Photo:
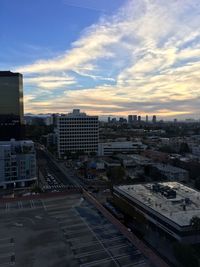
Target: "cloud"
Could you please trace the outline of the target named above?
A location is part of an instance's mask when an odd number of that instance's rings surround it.
[[[71,48],[64,53],[48,60],[40,60],[28,65],[18,67],[16,70],[30,76],[37,76],[25,79],[27,84],[37,84],[37,98],[39,97],[39,89],[54,89],[72,86],[60,96],[56,95],[56,102],[61,103],[57,105],[49,100],[48,113],[52,110],[63,111],[76,106],[82,107],[87,111],[92,112],[120,114],[127,114],[131,112],[145,112],[156,113],[166,116],[185,114],[193,114],[197,115],[200,96],[200,80],[199,76],[200,62],[200,33],[199,29],[200,13],[200,2],[196,0],[169,1],[159,0],[130,0],[112,17],[104,16],[95,24],[84,30],[78,40],[71,44]],[[62,76],[63,71],[68,77]]]
[[[66,76],[54,76],[48,75],[50,76],[45,75],[47,76],[43,76],[29,77],[25,78],[25,85],[29,85],[34,86],[38,88],[50,89],[56,89],[58,88],[65,87],[65,89],[68,85],[72,85],[76,84],[76,81],[74,77]]]

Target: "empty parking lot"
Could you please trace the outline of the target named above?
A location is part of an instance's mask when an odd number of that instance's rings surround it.
[[[40,267],[45,266],[53,267],[70,266],[79,266],[84,267],[97,266],[118,266],[129,267],[133,266],[141,267],[150,266],[147,260],[136,247],[135,247],[106,219],[89,203],[81,197],[81,193],[64,197],[51,198],[47,199],[35,199],[23,201],[22,200],[13,202],[0,204],[0,213],[1,219],[0,226],[0,266]]]

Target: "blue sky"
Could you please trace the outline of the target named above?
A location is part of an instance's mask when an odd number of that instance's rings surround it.
[[[200,103],[200,4],[198,0],[167,1],[161,0],[103,0],[99,1],[93,0],[0,0],[0,69],[18,71],[24,74],[24,88],[25,112],[39,113],[58,112],[67,112],[74,108],[79,108],[91,114],[108,115],[124,115],[137,113],[142,115],[154,113],[163,118],[176,117],[200,117],[199,107]]]

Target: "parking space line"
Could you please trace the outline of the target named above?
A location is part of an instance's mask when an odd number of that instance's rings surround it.
[[[52,210],[54,211],[48,210],[48,213],[53,215],[56,214],[62,214],[67,215],[65,210],[59,210],[58,211],[54,210],[56,211]],[[70,216],[70,215],[69,214],[69,216]]]
[[[116,265],[116,266],[120,267],[119,263],[117,261],[113,256],[111,252],[106,248],[102,242],[98,237],[97,235],[92,229],[86,221],[86,220],[79,215],[78,212],[77,211],[77,216],[78,214],[83,222],[84,222],[90,231],[96,238],[99,242],[103,248],[104,250],[111,259],[113,260]]]
[[[9,267],[15,265],[15,262],[6,262],[8,263],[3,263],[1,264],[0,262],[0,267]]]
[[[82,230],[80,229],[85,227],[85,225],[81,223],[73,225],[66,225],[65,223],[61,223],[59,222],[61,228],[64,229],[68,230],[72,232],[74,231],[75,232],[79,230]],[[80,227],[77,229],[75,228]]]
[[[99,242],[97,241],[92,241],[83,243],[81,241],[81,246],[80,244],[77,246],[73,245],[72,247],[71,245],[71,248],[76,250],[77,249],[85,248],[89,247],[93,245],[99,244]]]
[[[99,264],[104,263],[111,261],[113,261],[113,259],[111,258],[104,258],[106,259],[97,260],[92,262],[81,264],[80,267],[91,267],[97,265],[99,266]],[[123,255],[123,256],[116,257],[117,260],[122,259],[126,257],[127,257],[127,255]],[[118,262],[118,266],[120,266],[119,264]],[[130,266],[133,266],[133,262],[132,265]]]
[[[13,256],[14,254],[14,252],[6,252],[8,253],[4,253],[2,254],[1,252],[0,257],[0,258],[4,258]]]
[[[5,246],[5,248],[10,247],[14,247],[14,243],[9,243],[11,242],[7,243],[4,243],[0,244],[0,248],[4,248]]]
[[[74,225],[73,221],[74,223],[74,221],[78,222],[82,222],[81,221],[79,217],[75,217],[75,218],[71,220],[72,219],[68,220],[68,219],[64,221],[68,224]],[[75,220],[76,219],[78,220]]]
[[[33,200],[30,200],[30,205],[32,209],[34,209],[34,205]]]
[[[80,267],[88,267],[98,265],[104,263],[102,264],[113,261],[111,258],[104,258],[104,259],[92,261],[92,262],[81,264]]]
[[[9,212],[10,210],[10,203],[6,203],[5,212]]]
[[[23,208],[22,201],[18,201],[18,208],[21,209]]]
[[[134,262],[134,266],[137,267],[135,266],[140,267],[140,265],[144,266],[145,260],[141,260],[137,262]],[[133,265],[133,263],[128,263],[130,264],[123,265],[123,267],[132,267]]]
[[[68,235],[79,234],[83,233],[88,232],[88,229],[87,228],[77,231],[68,231],[64,230],[68,228],[60,228]]]
[[[74,224],[73,222],[78,220],[76,219],[79,219],[80,220],[78,216],[74,214],[66,214],[66,213],[64,214],[67,216],[63,217],[63,222],[70,223],[72,222]]]
[[[111,228],[112,227],[113,229],[113,225],[109,224],[105,225],[100,225],[93,227],[92,226],[90,227],[94,230],[98,229],[102,229],[103,227],[103,229],[107,228]]]
[[[68,241],[72,242],[70,241],[74,242],[72,241],[78,241],[80,244],[80,237],[68,238],[66,234],[64,234],[67,240]],[[94,238],[94,242],[96,242],[96,239],[93,235],[92,237]],[[91,240],[91,242],[92,242],[92,241]]]
[[[83,253],[78,254],[78,253],[75,255],[73,256],[76,258],[81,258],[90,256],[95,255],[99,253],[100,253],[104,252],[105,254],[105,252],[104,248],[102,248],[100,249],[95,251]]]
[[[11,240],[11,237],[7,237],[3,238],[0,238],[0,241],[9,240]]]
[[[59,205],[55,204],[57,205],[53,204],[55,205],[50,205],[47,203],[45,203],[47,208],[49,209],[53,208],[51,209],[57,209],[61,208],[66,210],[70,210],[71,206],[67,205],[63,205],[62,204],[60,205]]]
[[[120,237],[108,238],[103,238],[100,240],[104,243],[107,242],[111,242],[125,239],[124,236],[118,236]]]
[[[41,198],[41,202],[45,211],[47,211],[47,208],[43,200]]]
[[[120,254],[114,257],[117,259],[121,258],[119,259],[123,258],[128,257],[130,256],[130,254],[126,252],[121,254]],[[133,253],[131,253],[131,256],[141,255],[142,255],[140,251],[136,251]]]
[[[119,249],[127,247],[132,247],[128,244],[123,244],[125,245],[115,245],[111,247],[109,247],[109,250],[115,249]]]

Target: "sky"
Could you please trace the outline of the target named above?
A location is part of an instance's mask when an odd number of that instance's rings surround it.
[[[21,72],[24,76],[24,101],[26,113],[66,113],[77,107],[90,114],[120,116],[126,116],[130,114],[151,115],[155,114],[161,118],[200,118],[200,0],[100,0],[0,0],[0,70],[10,70],[16,72]]]

